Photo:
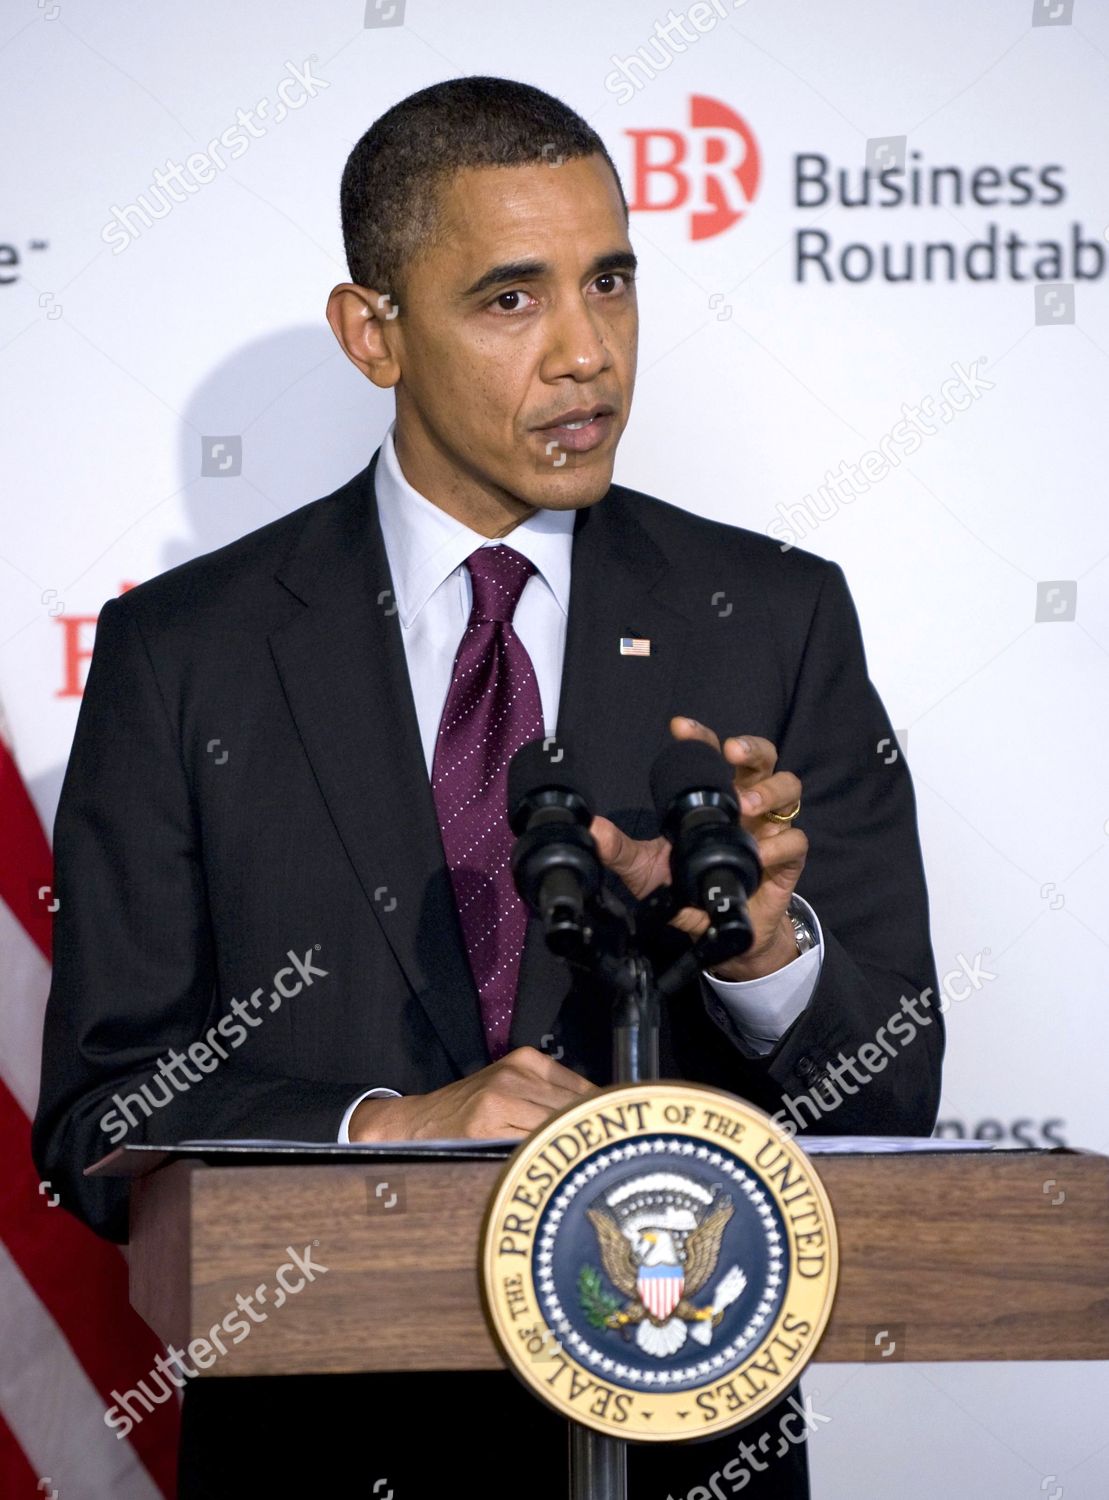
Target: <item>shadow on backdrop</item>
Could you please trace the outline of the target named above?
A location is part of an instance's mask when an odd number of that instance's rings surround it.
[[[236,350],[195,389],[185,410],[179,453],[180,480],[187,487],[180,501],[189,528],[185,536],[169,539],[162,554],[164,570],[220,547],[334,490],[367,465],[393,417],[394,393],[377,389],[349,363],[321,316],[320,327],[299,327],[268,335]],[[224,439],[224,451],[204,457],[207,438]]]
[[[350,364],[321,315],[320,325],[295,327],[259,338],[231,352],[194,390],[184,411],[178,446],[178,507],[187,529],[164,542],[159,573],[223,546],[312,501],[329,494],[366,466],[394,416],[394,393],[377,389]],[[29,784],[33,801],[53,819],[65,771],[65,761],[37,774]],[[228,462],[225,473],[203,474],[206,438],[223,439],[224,451],[208,461],[208,469]]]

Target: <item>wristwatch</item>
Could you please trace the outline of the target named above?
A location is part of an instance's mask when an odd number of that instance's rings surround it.
[[[798,956],[812,949],[816,941],[815,932],[803,914],[799,905],[792,896],[786,910],[786,914],[792,926],[795,940],[798,950]],[[723,979],[721,975],[717,974],[714,969],[710,968],[704,971],[712,977]]]
[[[786,913],[793,928],[795,939],[800,955],[810,950],[814,947],[816,939],[814,931],[802,913],[802,909],[795,899],[791,897]]]

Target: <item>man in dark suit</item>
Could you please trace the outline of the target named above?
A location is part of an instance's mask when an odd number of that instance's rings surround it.
[[[346,354],[371,381],[396,393],[397,419],[366,469],[329,497],[105,604],[55,829],[59,909],[34,1156],[67,1205],[105,1236],[127,1238],[126,1188],[80,1174],[117,1141],[239,1137],[315,1140],[521,1135],[612,1078],[606,1008],[546,950],[539,925],[505,886],[504,767],[518,743],[550,733],[572,748],[599,810],[592,827],[611,885],[633,904],[670,877],[649,793],[650,764],[671,737],[704,738],[728,760],[765,870],[750,905],[755,937],[749,952],[699,976],[664,1007],[661,1075],[720,1085],[790,1122],[827,1132],[930,1133],[937,1109],[942,1034],[911,780],[867,671],[856,615],[838,566],[611,483],[634,384],[637,316],[626,206],[613,166],[590,127],[548,94],[499,79],[462,79],[421,91],[382,116],[353,151],[343,179],[343,227],[353,280],[333,290],[327,316]],[[560,1422],[506,1375],[195,1381],[185,1395],[182,1497],[388,1478],[399,1497],[444,1494],[476,1429],[488,1439],[483,1486],[493,1495],[562,1493]],[[633,1496],[696,1494],[737,1450],[737,1439],[630,1453]],[[806,1495],[804,1448],[751,1467],[749,1495]],[[657,957],[676,956],[709,922],[686,907],[666,931]],[[877,1039],[884,1065],[858,1073],[858,1048]],[[434,1423],[437,1443],[415,1442],[412,1421]],[[746,1434],[776,1431],[777,1408]],[[695,424],[675,401],[675,429]]]

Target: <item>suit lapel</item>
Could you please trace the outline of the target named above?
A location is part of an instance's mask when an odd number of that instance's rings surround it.
[[[425,762],[373,488],[377,453],[366,470],[313,514],[297,546],[276,576],[307,607],[270,636],[270,645],[292,716],[334,825],[381,931],[459,1072],[466,1075],[489,1062],[476,995],[452,895]]]
[[[594,811],[606,815],[633,837],[650,820],[649,771],[654,758],[669,740],[668,717],[690,622],[653,593],[666,579],[668,560],[635,518],[632,504],[615,485],[602,500],[578,513],[573,545],[569,614],[556,735],[572,752],[593,797]],[[569,988],[566,966],[547,949],[538,917],[529,920],[509,1044],[543,1046]],[[650,656],[620,655],[620,639],[629,635],[650,640]]]

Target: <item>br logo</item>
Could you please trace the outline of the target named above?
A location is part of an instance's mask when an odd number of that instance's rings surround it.
[[[691,95],[688,127],[684,129],[627,129],[633,145],[631,211],[650,212],[688,211],[690,237],[695,241],[716,236],[739,222],[756,196],[762,171],[757,141],[746,121],[726,104],[707,96]]]
[[[507,1162],[487,1211],[482,1240],[482,1288],[491,1329],[508,1364],[535,1394],[567,1417],[626,1441],[678,1441],[714,1435],[745,1423],[787,1392],[812,1356],[830,1314],[838,1266],[835,1226],[825,1191],[801,1149],[762,1112],[722,1091],[676,1082],[616,1085],[561,1113],[525,1141]]]

